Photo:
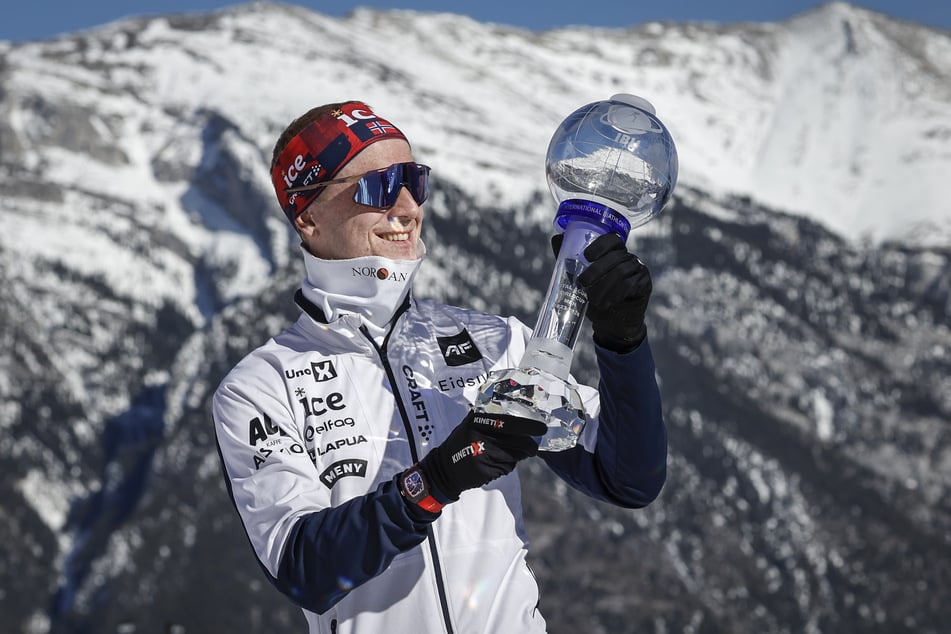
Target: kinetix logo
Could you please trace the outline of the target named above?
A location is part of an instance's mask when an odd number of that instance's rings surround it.
[[[471,443],[459,451],[453,454],[451,458],[453,464],[457,463],[461,460],[468,457],[482,455],[485,451],[485,445],[484,441],[476,441]]]

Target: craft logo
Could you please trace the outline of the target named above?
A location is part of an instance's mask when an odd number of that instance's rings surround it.
[[[480,352],[472,340],[467,330],[463,329],[459,334],[453,336],[441,337],[436,338],[442,352],[444,358],[448,366],[458,366],[474,362],[483,358]]]
[[[366,477],[367,467],[367,461],[362,459],[343,459],[332,464],[320,474],[319,478],[328,488],[332,488],[342,477]]]

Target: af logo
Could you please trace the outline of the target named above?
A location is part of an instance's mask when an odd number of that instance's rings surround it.
[[[474,362],[482,359],[482,355],[472,340],[467,330],[463,329],[459,334],[445,337],[436,337],[438,343],[448,366],[458,366]]]

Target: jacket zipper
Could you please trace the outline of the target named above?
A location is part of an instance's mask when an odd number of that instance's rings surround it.
[[[420,459],[416,445],[416,437],[401,395],[396,378],[388,359],[386,352],[392,328],[385,336],[382,346],[378,346],[365,327],[361,326],[360,330],[377,352],[392,388],[393,394],[395,400],[403,422],[410,448],[412,461],[415,465]],[[430,523],[427,527],[428,542],[433,563],[437,590],[446,628],[447,634],[453,634],[450,618],[450,613],[443,575],[435,540],[435,535],[433,527]],[[395,317],[393,323],[395,324],[409,305],[405,304],[403,308]]]

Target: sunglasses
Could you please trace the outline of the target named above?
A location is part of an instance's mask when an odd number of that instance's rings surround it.
[[[306,186],[284,189],[287,194],[321,189],[332,184],[356,183],[357,187],[352,200],[358,204],[383,210],[389,209],[396,204],[402,187],[405,186],[418,205],[424,204],[429,194],[429,181],[430,167],[413,162],[394,163],[386,168],[369,171],[363,174],[337,179],[324,181]]]

